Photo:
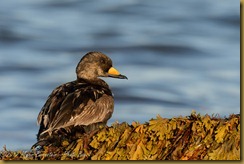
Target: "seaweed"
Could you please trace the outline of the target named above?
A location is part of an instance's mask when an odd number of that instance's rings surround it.
[[[119,123],[114,123],[109,127],[104,127],[98,130],[92,137],[87,140],[86,135],[76,140],[63,140],[61,144],[48,145],[39,150],[21,151],[10,151],[5,148],[0,152],[0,159],[3,160],[240,160],[240,114],[233,114],[226,118],[221,118],[217,116],[211,116],[207,115],[202,116],[193,111],[190,116],[182,117],[176,117],[169,119],[163,118],[159,115],[145,123],[133,122],[130,126],[127,122]]]

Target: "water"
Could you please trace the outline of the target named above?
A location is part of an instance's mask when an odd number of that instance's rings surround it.
[[[113,59],[114,65],[119,71],[127,76],[130,80],[110,79],[105,79],[111,87],[115,96],[115,112],[109,122],[126,122],[138,121],[142,123],[149,120],[159,114],[163,117],[185,116],[190,114],[193,109],[202,114],[218,114],[222,117],[227,116],[232,113],[240,113],[240,62],[239,1],[225,0],[207,0],[203,1],[187,0],[178,1],[144,0],[130,0],[116,1],[108,0],[98,1],[92,0],[88,1],[76,0],[65,1],[61,0],[13,0],[2,2],[0,8],[0,139],[0,147],[6,145],[9,150],[28,149],[36,140],[36,135],[38,128],[36,124],[36,118],[47,97],[56,86],[75,79],[75,67],[82,56],[89,51],[101,51]]]

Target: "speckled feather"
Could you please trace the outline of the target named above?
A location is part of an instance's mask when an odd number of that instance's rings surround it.
[[[106,122],[111,116],[113,112],[114,103],[113,102],[113,97],[111,92],[109,88],[102,86],[92,85],[88,83],[83,83],[74,81],[62,85],[56,88],[49,97],[47,101],[38,116],[38,122],[41,126],[40,131],[39,129],[38,138],[42,134],[47,132],[51,135],[53,131],[55,131],[61,128],[64,128],[72,126],[82,125],[86,126],[95,123],[102,122]]]

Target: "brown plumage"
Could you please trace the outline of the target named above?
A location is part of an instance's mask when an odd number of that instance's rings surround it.
[[[112,67],[112,62],[110,58],[100,52],[89,52],[81,59],[76,68],[77,79],[74,81],[66,83],[53,90],[40,112],[37,121],[40,127],[37,137],[37,145],[45,145],[47,141],[52,142],[57,138],[64,137],[76,137],[80,134],[89,132],[95,130],[101,125],[105,125],[112,115],[114,106],[114,101],[112,93],[107,83],[98,77],[110,77],[123,79],[127,79],[127,77],[119,73],[116,69]]]

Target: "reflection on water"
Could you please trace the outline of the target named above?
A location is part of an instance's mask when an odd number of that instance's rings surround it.
[[[115,96],[115,111],[109,123],[116,121],[122,122],[126,121],[130,123],[134,121],[145,122],[159,114],[164,117],[170,117],[182,115],[189,115],[192,109],[203,114],[219,113],[222,117],[227,116],[231,113],[239,113],[240,109],[239,44],[239,3],[235,3],[225,0],[217,1],[207,0],[203,1],[185,0],[180,4],[173,1],[146,0],[102,1],[81,1],[77,0],[67,1],[46,0],[42,1],[20,1],[14,0],[1,3],[0,10],[0,102],[1,115],[0,134],[0,147],[6,144],[9,149],[28,149],[35,141],[35,136],[37,132],[36,118],[47,97],[56,86],[75,79],[75,67],[82,56],[89,51],[101,51],[112,58],[115,67],[128,77],[128,82],[116,79],[105,79],[111,87]]]

